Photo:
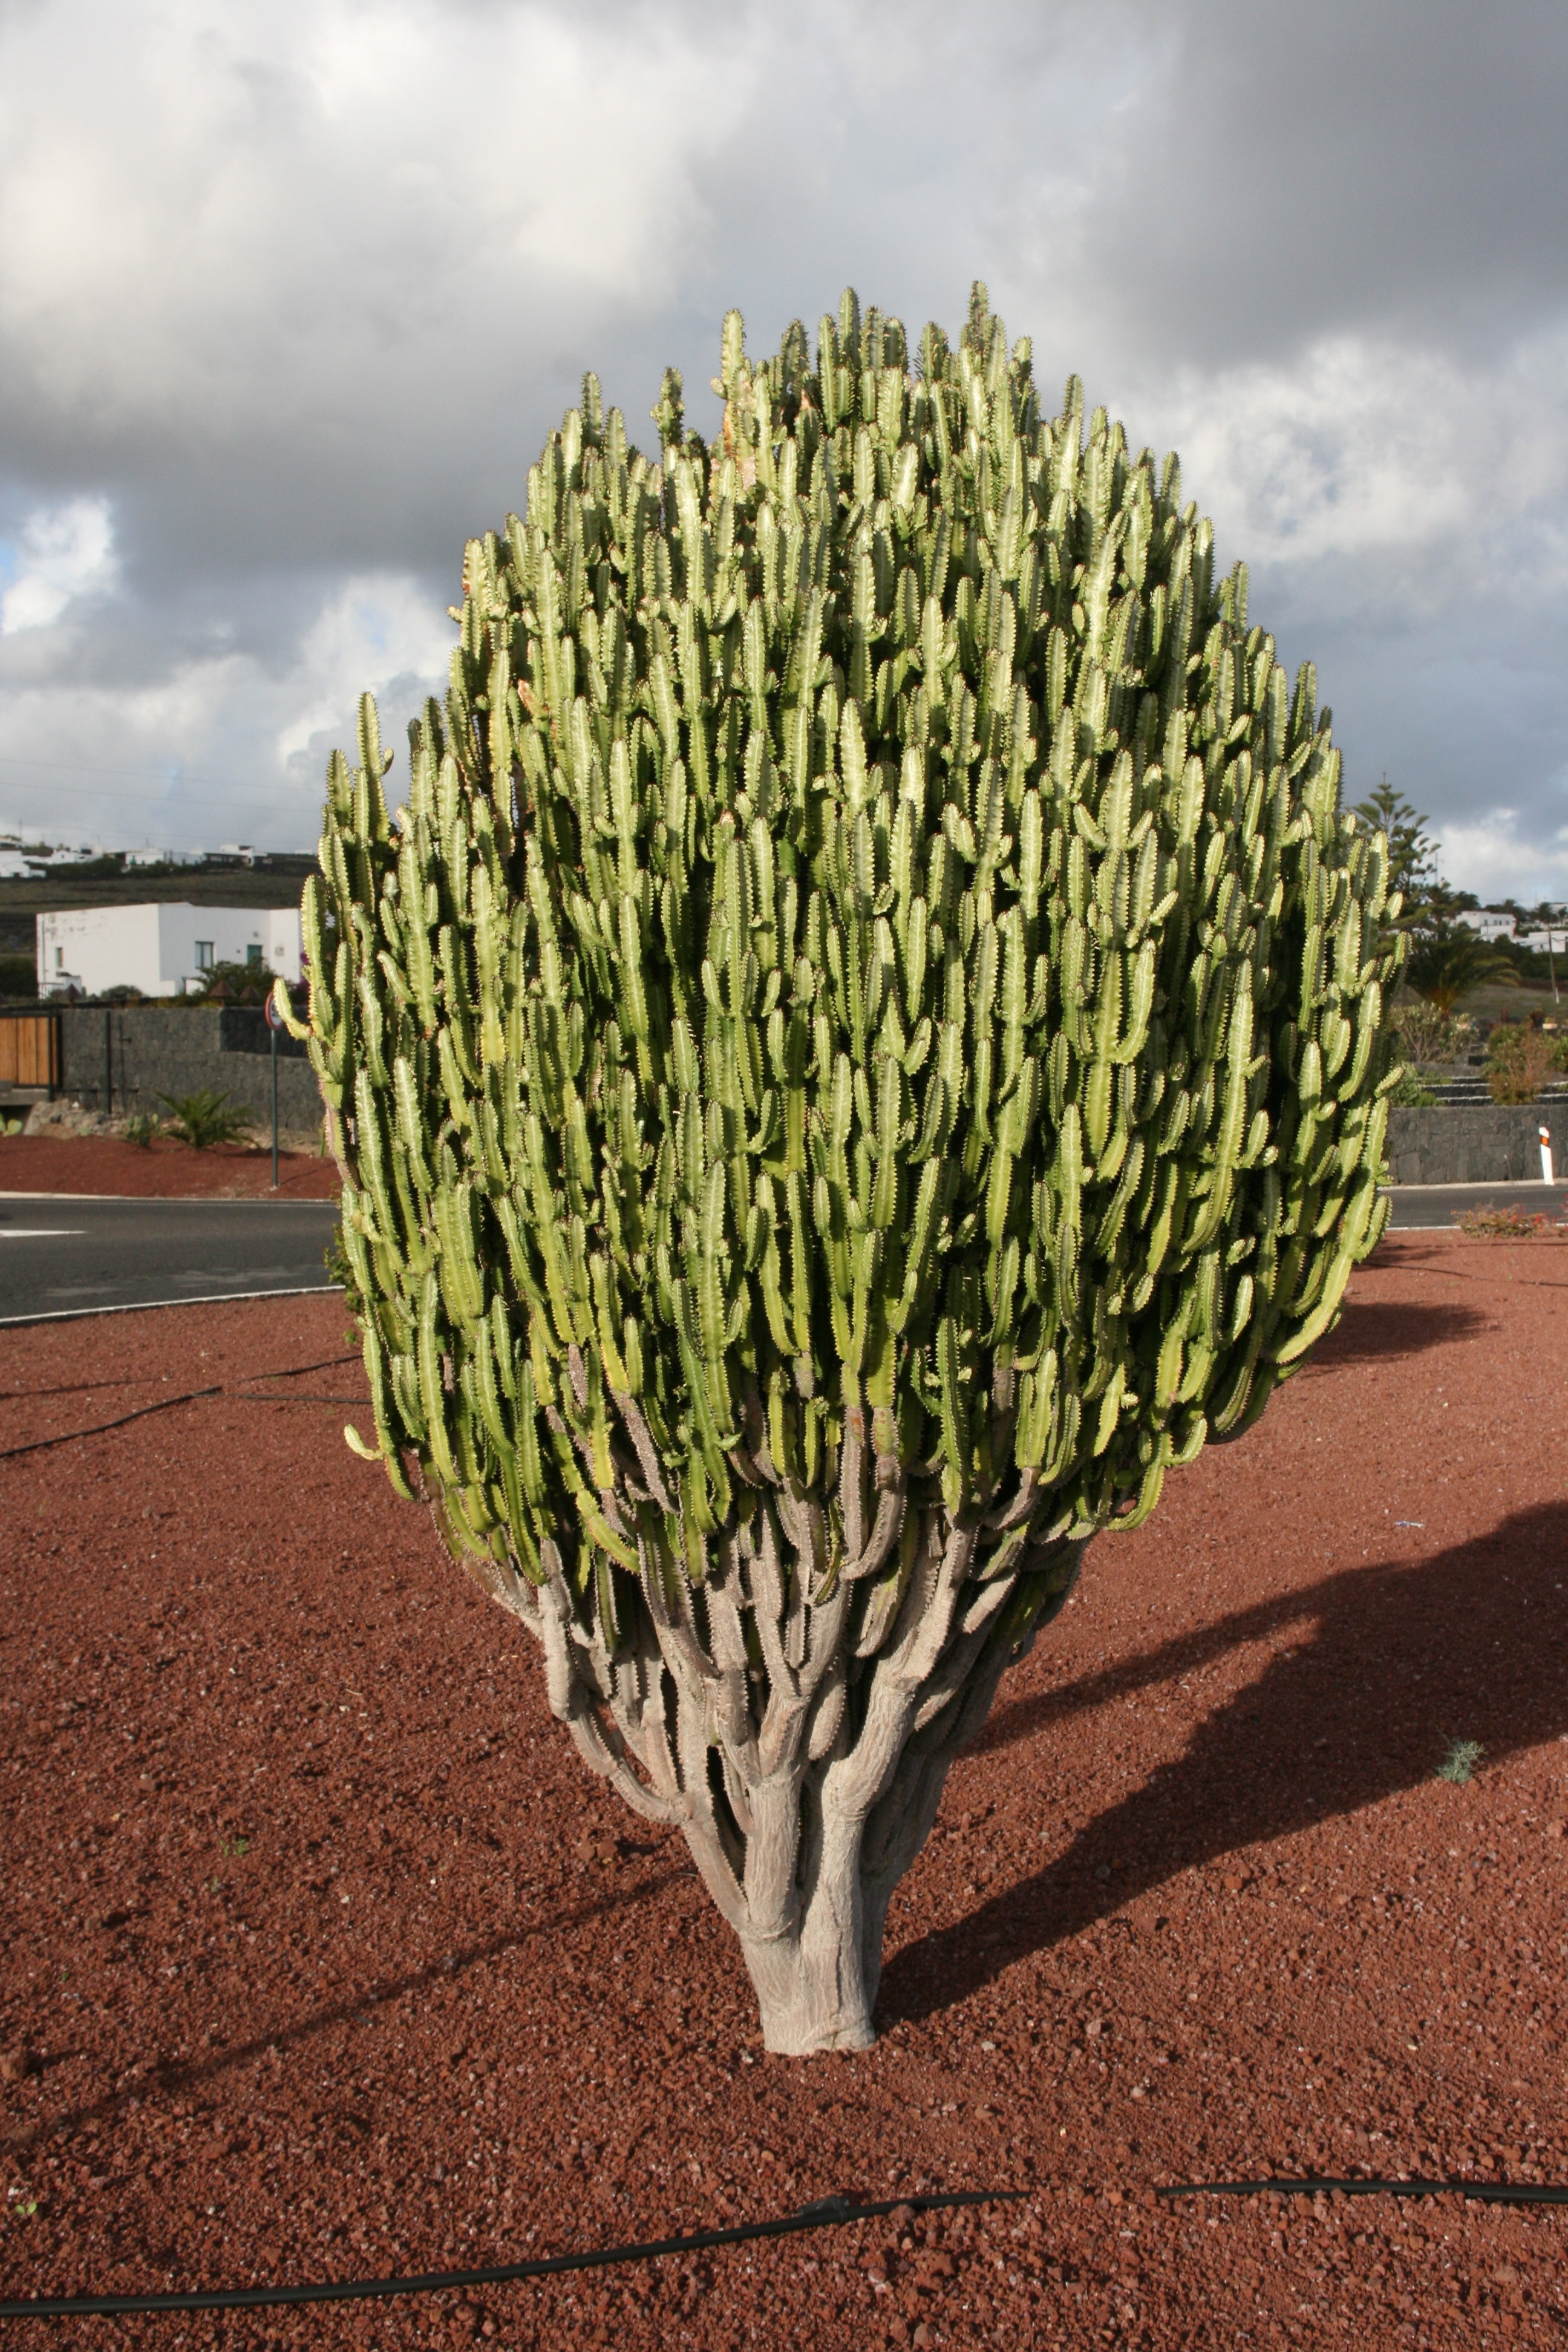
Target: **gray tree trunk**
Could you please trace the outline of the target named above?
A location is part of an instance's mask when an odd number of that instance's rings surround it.
[[[737,1932],[759,2000],[766,2048],[795,2055],[870,2044],[889,1900],[930,1833],[952,1757],[983,1726],[1001,1676],[1071,1592],[1084,1545],[1061,1527],[1035,1529],[1043,1502],[1028,1472],[983,1514],[955,1517],[935,1498],[915,1504],[895,1463],[869,1465],[853,1437],[843,1444],[833,1512],[780,1482],[760,1443],[735,1464],[747,1475],[746,1513],[709,1543],[706,1576],[694,1586],[672,1552],[673,1511],[635,1406],[617,1399],[637,1458],[623,1463],[620,1490],[600,1494],[607,1519],[637,1547],[637,1576],[616,1570],[575,1598],[559,1556],[547,1559],[542,1587],[489,1558],[467,1562],[489,1594],[521,1617],[542,1644],[551,1706],[589,1761],[642,1816],[679,1823],[710,1895]]]

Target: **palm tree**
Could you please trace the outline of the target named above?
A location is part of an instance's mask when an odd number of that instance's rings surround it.
[[[1404,976],[1412,990],[1446,1013],[1451,1013],[1461,998],[1483,984],[1518,985],[1519,975],[1510,959],[1466,925],[1441,921],[1414,938]]]

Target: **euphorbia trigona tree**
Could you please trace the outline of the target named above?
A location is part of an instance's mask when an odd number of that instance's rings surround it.
[[[1066,1599],[1089,1536],[1148,1517],[1168,1468],[1245,1427],[1336,1313],[1350,1267],[1375,1242],[1386,1093],[1381,992],[1398,963],[1384,839],[1339,812],[1337,757],[1307,668],[1290,690],[1237,571],[1215,583],[1210,525],[1099,410],[1084,430],[1077,382],[1053,420],[978,289],[958,348],[931,326],[913,362],[900,324],[846,298],[812,353],[798,325],[763,364],[725,321],[719,439],[684,432],[679,376],[665,377],[659,460],[637,455],[593,379],[528,478],[527,519],[468,544],[449,694],[413,726],[407,804],[388,820],[374,706],[363,705],[360,767],[331,761],[320,876],[306,891],[310,1043],[344,1173],[342,1238],[375,1409],[378,1455],[400,1493],[427,1496],[450,1549],[542,1644],[552,1707],[632,1807],[682,1828],[710,1894],[741,1937],[772,2049],[802,2052],[868,2043],[889,1894],[927,1836],[953,1752],[984,1721],[1001,1675]]]

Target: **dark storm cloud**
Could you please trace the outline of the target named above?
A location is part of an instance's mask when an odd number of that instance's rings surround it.
[[[1079,267],[1110,337],[1144,350],[1155,337],[1171,355],[1203,365],[1286,352],[1332,331],[1392,333],[1482,354],[1560,310],[1568,295],[1568,176],[1563,168],[1563,124],[1568,116],[1568,14],[1558,5],[1358,5],[1356,0],[1316,0],[1309,8],[1208,0],[1204,5],[1142,13],[1152,68],[1104,131],[1116,163],[1098,181]]]

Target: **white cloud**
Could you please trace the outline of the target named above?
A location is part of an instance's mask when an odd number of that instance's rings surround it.
[[[1559,393],[1568,362],[1568,337],[1558,331],[1514,352],[1506,368],[1468,366],[1436,351],[1357,336],[1314,342],[1289,361],[1254,363],[1200,375],[1189,367],[1172,383],[1135,380],[1124,391],[1123,406],[1182,453],[1185,491],[1214,515],[1230,554],[1244,551],[1252,564],[1304,572],[1323,564],[1348,565],[1363,598],[1383,594],[1407,625],[1460,592],[1508,592],[1520,583],[1520,539],[1531,541],[1531,593],[1568,581],[1561,520],[1568,484],[1568,420]]]
[[[106,593],[115,587],[119,570],[109,508],[106,499],[78,499],[56,509],[39,509],[28,515],[18,530],[10,562],[11,579],[0,601],[0,636],[52,625],[78,597]]]
[[[1443,872],[1486,904],[1512,898],[1524,906],[1568,901],[1568,824],[1559,828],[1553,841],[1535,842],[1521,837],[1516,810],[1498,807],[1477,824],[1447,824],[1439,828],[1440,863]]]
[[[5,797],[19,821],[35,829],[62,809],[72,830],[89,823],[109,842],[205,847],[236,833],[276,847],[309,843],[317,832],[325,762],[331,745],[353,743],[359,695],[372,690],[381,705],[385,740],[392,744],[426,694],[444,692],[453,625],[416,582],[403,574],[351,578],[331,594],[284,662],[268,664],[247,650],[223,645],[174,660],[155,678],[127,684],[62,677],[22,679],[0,701],[5,722]]]
[[[275,740],[279,760],[297,772],[307,751],[327,740],[352,739],[353,718],[360,695],[367,690],[381,698],[391,688],[408,703],[419,691],[443,693],[455,630],[446,610],[436,606],[411,578],[374,576],[349,581],[319,616],[303,641],[290,688],[292,707]],[[309,774],[312,788],[320,782],[320,762]]]
[[[413,384],[454,387],[498,365],[536,373],[565,324],[668,301],[693,243],[712,229],[696,175],[751,104],[753,56],[721,34],[700,42],[650,9],[562,14],[542,5],[443,7],[429,0],[384,0],[374,12],[352,0],[165,0],[121,12],[90,0],[58,0],[9,22],[0,117],[0,319],[13,367],[79,432],[186,441],[195,461],[256,436],[358,433]]]

